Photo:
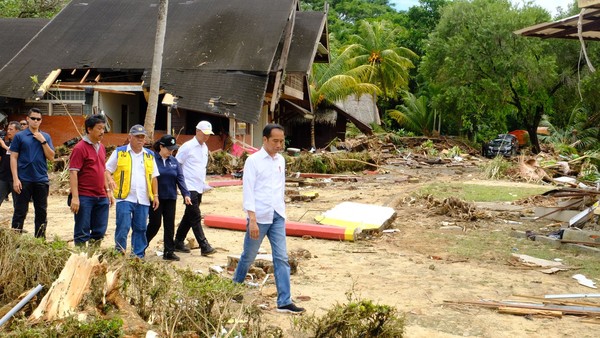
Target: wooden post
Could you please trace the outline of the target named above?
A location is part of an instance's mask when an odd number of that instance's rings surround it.
[[[160,0],[159,5],[158,18],[156,34],[153,60],[151,76],[150,90],[144,126],[147,132],[147,140],[153,141],[154,130],[155,126],[156,114],[158,103],[159,89],[161,76],[162,62],[164,46],[164,42],[166,31],[168,7],[168,0]]]

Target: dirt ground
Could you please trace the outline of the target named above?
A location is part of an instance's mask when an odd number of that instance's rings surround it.
[[[596,337],[599,325],[581,322],[581,318],[570,316],[558,318],[525,317],[499,313],[494,309],[448,304],[444,301],[508,300],[515,294],[538,296],[561,293],[592,293],[592,290],[578,284],[570,277],[573,273],[546,275],[534,269],[520,268],[501,260],[467,260],[450,255],[445,249],[444,243],[432,242],[430,232],[444,233],[439,229],[443,221],[456,221],[443,216],[429,216],[422,210],[403,203],[403,199],[423,185],[435,180],[448,181],[469,181],[484,185],[477,168],[463,168],[434,167],[415,170],[396,168],[387,174],[361,176],[356,183],[332,182],[323,187],[306,189],[320,193],[314,201],[288,203],[288,218],[294,221],[313,222],[315,216],[341,202],[348,201],[394,207],[398,214],[392,226],[400,231],[355,242],[346,242],[288,237],[288,250],[292,252],[302,249],[309,251],[312,258],[300,260],[298,271],[292,278],[292,294],[298,305],[305,307],[309,313],[322,314],[334,304],[346,302],[346,292],[353,290],[357,296],[395,307],[406,315],[406,337]],[[205,228],[208,239],[217,250],[215,255],[202,258],[198,249],[189,254],[180,254],[181,262],[167,263],[155,254],[157,250],[162,250],[162,232],[153,240],[147,253],[147,260],[184,267],[207,274],[211,265],[227,265],[227,256],[241,253],[243,232]],[[241,186],[214,188],[203,197],[202,213],[243,217]],[[243,301],[264,304],[265,323],[279,325],[291,337],[291,316],[279,314],[273,310],[276,298],[274,285],[267,283],[262,290],[250,290]],[[65,240],[72,240],[72,217],[65,203],[66,197],[54,194],[50,197],[48,237],[57,236]],[[511,226],[489,219],[487,226],[479,226],[480,231],[500,231],[509,236]],[[113,207],[110,213],[108,233],[103,246],[114,246],[115,211]],[[0,226],[8,228],[11,214],[10,202],[0,206]],[[25,223],[26,230],[33,231],[32,213]],[[519,188],[523,184],[493,181],[490,185],[507,184]],[[418,178],[418,182],[409,183],[404,179],[409,175]],[[177,218],[181,218],[183,207],[178,205]],[[266,240],[262,247],[270,253],[270,248]],[[224,276],[231,277],[231,273],[225,272]],[[514,248],[506,247],[508,253]]]

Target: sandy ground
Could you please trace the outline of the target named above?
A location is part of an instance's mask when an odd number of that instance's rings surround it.
[[[467,181],[478,184],[487,184],[478,179],[477,169],[463,169],[439,168],[434,170],[422,169],[415,171],[395,170],[389,174],[362,176],[357,183],[331,183],[324,187],[305,189],[318,192],[319,196],[313,202],[288,203],[288,218],[295,221],[312,222],[315,216],[343,201],[373,204],[394,207],[398,216],[392,226],[400,231],[355,242],[346,242],[288,237],[288,250],[292,252],[301,249],[308,250],[312,258],[300,260],[298,272],[292,276],[292,294],[298,305],[305,307],[311,313],[322,314],[334,304],[346,302],[346,292],[353,290],[359,297],[371,299],[376,303],[392,305],[406,315],[406,337],[597,337],[598,325],[585,323],[575,316],[565,316],[561,319],[536,317],[530,318],[499,313],[493,309],[448,304],[444,301],[508,300],[514,294],[536,295],[567,293],[593,293],[592,289],[579,285],[570,277],[571,273],[547,275],[532,269],[518,268],[500,260],[490,259],[476,261],[450,257],[443,242],[433,242],[427,234],[439,230],[440,222],[453,220],[440,216],[426,216],[424,212],[402,203],[403,199],[422,185],[433,180]],[[207,238],[218,251],[211,257],[201,257],[198,249],[189,254],[180,254],[181,262],[167,263],[155,254],[157,250],[162,250],[162,232],[153,240],[147,253],[147,260],[172,264],[207,273],[211,265],[227,265],[227,256],[241,253],[243,232],[205,228]],[[214,188],[203,197],[202,213],[242,217],[241,202],[241,186]],[[73,221],[64,196],[52,195],[50,199],[48,235],[71,241]],[[268,309],[264,311],[266,323],[279,325],[290,337],[291,317],[273,312],[276,298],[273,285],[267,283],[263,290],[250,290],[243,301],[265,304]],[[104,246],[114,246],[115,210],[110,211],[109,227]],[[10,202],[0,206],[0,226],[8,227],[11,214]],[[497,221],[483,231],[502,231],[509,235],[510,229]],[[406,183],[406,173],[418,177],[419,183]],[[26,230],[33,231],[32,213],[25,223]],[[178,205],[177,220],[182,216],[183,207]],[[270,253],[270,248],[266,241],[262,247]],[[231,272],[224,275],[231,278]]]

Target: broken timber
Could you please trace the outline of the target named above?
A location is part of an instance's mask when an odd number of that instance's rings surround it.
[[[584,306],[569,306],[554,304],[521,303],[510,301],[444,301],[444,303],[480,306],[499,309],[501,307],[505,307],[551,311],[561,312],[563,314],[585,316],[596,316],[600,315],[600,307]]]
[[[89,258],[85,252],[78,254],[72,254],[66,263],[57,280],[54,281],[48,292],[43,298],[38,307],[35,309],[30,317],[31,320],[43,320],[50,321],[66,317],[74,314],[85,293],[89,292],[89,288],[92,277],[100,271],[101,267],[99,260],[99,255],[95,255]]]

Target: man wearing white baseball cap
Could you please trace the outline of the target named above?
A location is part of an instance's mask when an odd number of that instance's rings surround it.
[[[205,236],[201,224],[201,216],[200,205],[202,198],[202,193],[210,188],[206,182],[206,169],[209,155],[206,143],[211,135],[214,135],[211,124],[207,121],[200,121],[196,127],[196,136],[183,144],[179,149],[176,158],[182,166],[186,186],[190,192],[191,204],[186,206],[185,211],[178,228],[175,237],[175,251],[189,253],[190,249],[185,245],[184,241],[190,229],[191,228],[200,247],[202,256],[208,256],[216,251],[212,248]]]

